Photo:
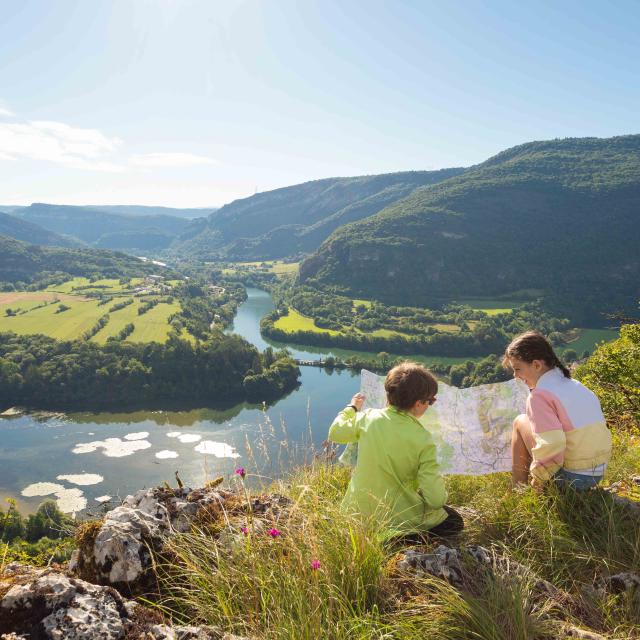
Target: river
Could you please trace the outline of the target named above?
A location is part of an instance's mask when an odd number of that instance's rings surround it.
[[[167,482],[175,486],[175,471],[186,484],[195,486],[220,475],[231,475],[238,466],[246,467],[248,474],[266,479],[278,476],[292,464],[311,457],[324,439],[332,419],[358,389],[360,379],[349,371],[328,372],[321,368],[303,367],[299,388],[269,408],[245,403],[226,409],[202,409],[187,411],[140,411],[125,413],[77,413],[53,417],[21,416],[0,420],[0,498],[13,497],[23,512],[33,512],[46,496],[56,499],[66,511],[83,510],[93,514],[137,489]],[[258,289],[248,289],[248,299],[239,308],[231,331],[238,333],[262,350],[271,344],[276,347],[286,346],[267,342],[260,335],[259,320],[274,307],[270,295]],[[295,358],[309,359],[327,355],[331,350],[289,347]],[[344,356],[354,352],[336,350],[334,354]]]

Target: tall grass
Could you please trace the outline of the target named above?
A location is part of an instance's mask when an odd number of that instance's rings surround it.
[[[258,493],[203,515],[190,532],[172,537],[158,562],[161,595],[158,602],[176,621],[216,625],[230,632],[271,640],[344,639],[467,639],[512,640],[564,638],[567,623],[620,639],[640,638],[640,594],[607,595],[592,588],[598,578],[622,571],[640,571],[640,524],[638,516],[603,491],[593,491],[582,495],[510,490],[506,473],[480,477],[448,476],[450,503],[465,508],[466,530],[455,542],[456,546],[475,543],[491,548],[496,555],[527,569],[507,572],[469,564],[464,589],[457,589],[437,578],[409,576],[397,569],[397,547],[385,543],[383,518],[364,522],[343,514],[339,505],[349,479],[349,471],[318,458],[267,489],[267,494],[280,493],[291,501],[271,518],[252,512],[250,506]],[[640,471],[639,456],[621,454],[636,442],[623,434],[616,443],[622,459],[611,471],[625,482]],[[556,587],[550,592],[540,588],[540,578]],[[434,541],[423,548],[428,551],[442,541]],[[273,538],[268,532],[272,528],[280,533]]]

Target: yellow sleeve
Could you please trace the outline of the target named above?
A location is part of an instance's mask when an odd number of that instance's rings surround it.
[[[353,443],[358,441],[359,436],[358,421],[358,413],[351,407],[347,407],[338,414],[331,425],[329,430],[328,439],[333,442],[341,444]]]

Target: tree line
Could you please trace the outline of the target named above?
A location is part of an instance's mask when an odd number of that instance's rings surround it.
[[[209,406],[246,400],[256,402],[273,400],[295,388],[300,372],[286,352],[261,353],[241,337],[215,332],[195,344],[171,334],[166,343],[134,343],[110,341],[103,345],[81,340],[60,342],[42,335],[19,336],[12,333],[0,333],[0,407],[19,406],[55,410],[110,410],[135,407],[166,407]]]

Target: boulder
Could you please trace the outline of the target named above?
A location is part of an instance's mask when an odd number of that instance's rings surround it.
[[[170,626],[158,611],[149,609],[131,600],[125,600],[113,587],[94,585],[80,579],[68,576],[54,569],[41,569],[12,563],[6,567],[0,581],[0,640],[110,640],[120,640],[134,637],[143,640],[247,640],[211,626]]]
[[[124,618],[126,614],[123,599],[113,588],[94,585],[79,579],[69,577],[52,569],[37,569],[12,563],[6,569],[2,583],[11,583],[0,601],[0,634],[24,635],[30,638],[50,638],[54,640],[81,640],[99,637],[108,640],[122,638],[125,632]]]
[[[221,491],[191,490],[187,488],[171,489],[157,487],[140,491],[126,498],[122,505],[108,512],[94,534],[75,551],[69,565],[70,571],[94,583],[113,586],[128,594],[141,592],[147,588],[148,569],[152,565],[152,553],[161,549],[167,536],[186,531],[200,510],[212,504],[220,507],[229,494]]]

